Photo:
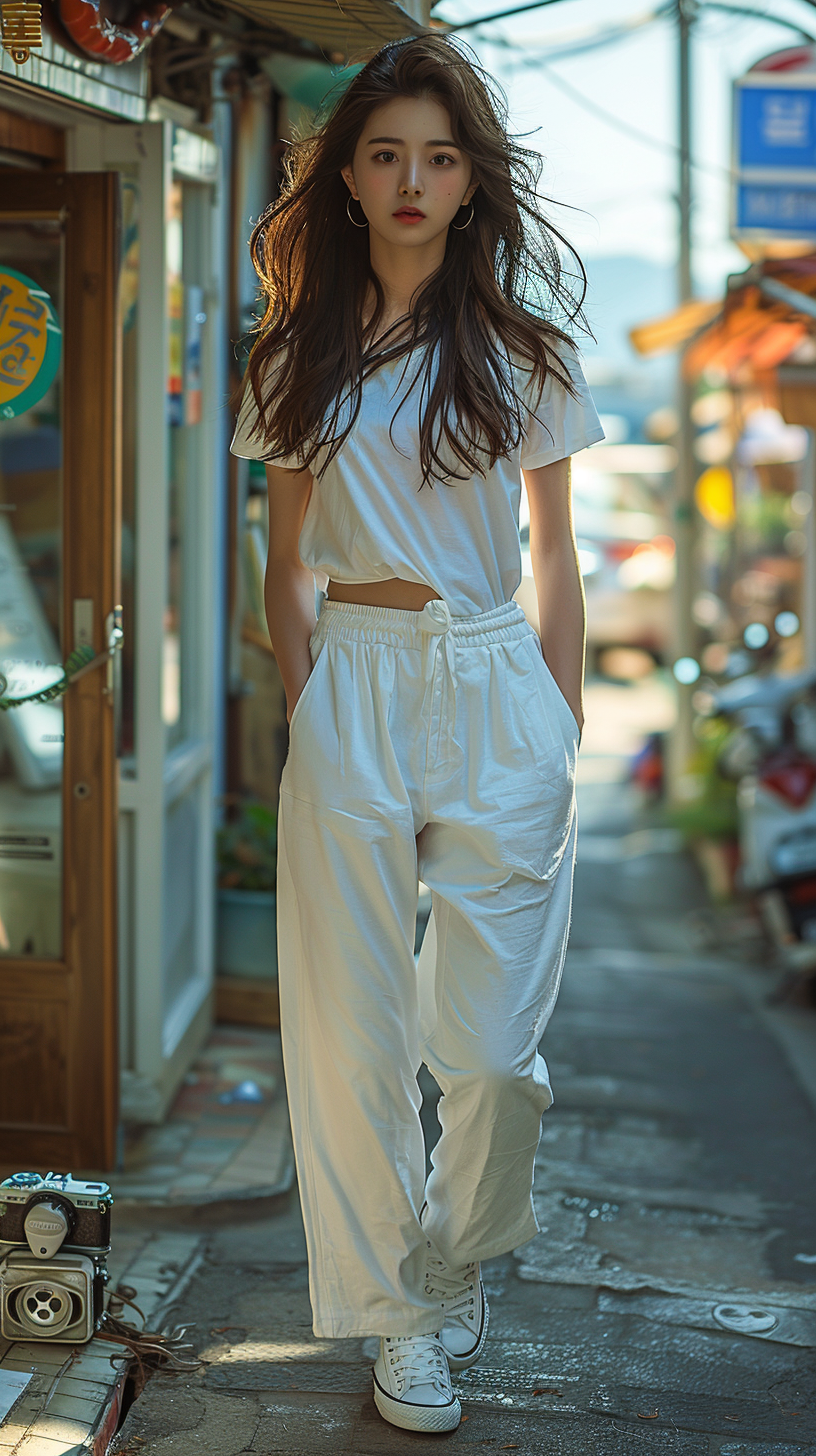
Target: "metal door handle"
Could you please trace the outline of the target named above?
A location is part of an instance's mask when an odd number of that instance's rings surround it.
[[[103,664],[107,665],[106,693],[113,693],[113,672],[115,655],[121,650],[124,638],[122,623],[122,606],[117,604],[106,617],[107,649],[95,655],[89,646],[78,647],[69,656],[62,670],[62,677],[53,684],[38,692],[16,696],[7,696],[8,680],[0,671],[0,710],[4,711],[31,702],[48,702],[64,694],[72,684]]]

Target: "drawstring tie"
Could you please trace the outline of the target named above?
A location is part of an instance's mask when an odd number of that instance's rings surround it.
[[[451,629],[453,622],[449,604],[441,598],[433,598],[427,602],[418,617],[418,624],[426,636],[427,649],[428,655],[435,658],[441,646],[453,691],[453,709],[450,725],[450,735],[454,738],[456,725],[457,680],[454,641]],[[430,688],[434,665],[426,659],[426,680]],[[437,751],[441,748],[442,716],[440,713],[439,733],[437,743]]]
[[[447,634],[452,626],[452,617],[448,603],[440,598],[433,598],[426,603],[419,616],[419,623],[423,630],[433,634]]]

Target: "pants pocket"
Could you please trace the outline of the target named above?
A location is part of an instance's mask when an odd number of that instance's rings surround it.
[[[324,642],[313,635],[310,641],[310,650],[313,662],[312,669],[295,705],[289,724],[289,731],[290,739],[301,716],[303,708],[314,689],[318,665],[323,655]]]
[[[565,724],[568,735],[576,744],[580,742],[581,732],[574,714],[550,669],[535,638],[525,639],[530,642],[530,649],[534,656],[536,665],[536,675],[541,691],[545,696],[545,706],[548,699],[555,703],[560,713],[561,721]]]

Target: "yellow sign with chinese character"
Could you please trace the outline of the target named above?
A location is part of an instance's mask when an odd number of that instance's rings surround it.
[[[0,267],[0,418],[11,418],[21,415],[42,399],[52,383],[59,367],[61,352],[61,329],[50,297],[33,279],[8,267]]]

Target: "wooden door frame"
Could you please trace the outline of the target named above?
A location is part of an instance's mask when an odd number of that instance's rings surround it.
[[[64,1043],[66,1104],[62,1124],[28,1126],[3,1122],[0,1096],[0,1163],[5,1166],[109,1169],[115,1162],[119,1110],[116,927],[117,909],[117,778],[113,713],[103,668],[86,676],[66,693],[62,810],[63,853],[62,960],[0,957],[0,1020],[4,1002],[48,1003],[63,1006],[67,1029]],[[120,491],[119,425],[121,385],[118,306],[119,236],[119,178],[117,173],[5,173],[1,213],[60,217],[64,220],[63,365],[63,648],[66,655],[74,645],[74,601],[93,601],[93,645],[97,653],[105,648],[105,621],[119,599]],[[76,794],[76,785],[90,786],[89,795]]]
[[[23,166],[28,166],[38,161],[44,170],[62,172],[65,168],[65,129],[0,106],[0,153],[19,155]]]

